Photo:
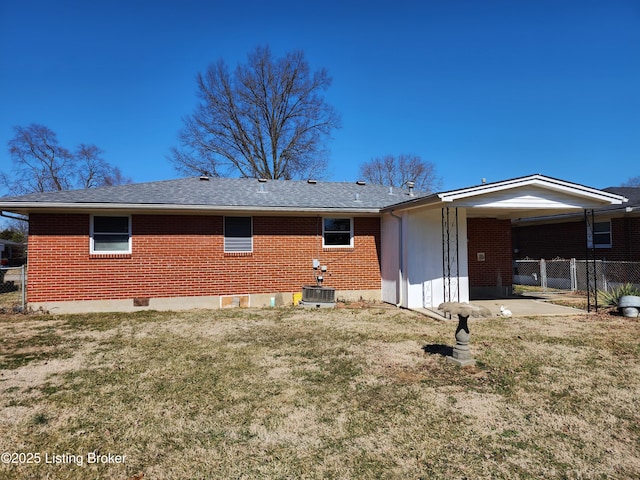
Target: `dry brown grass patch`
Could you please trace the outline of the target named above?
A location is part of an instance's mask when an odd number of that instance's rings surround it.
[[[640,416],[637,411],[640,388],[640,352],[637,321],[604,317],[488,319],[470,322],[476,367],[460,369],[444,361],[454,341],[455,323],[440,323],[411,312],[387,308],[362,306],[332,310],[277,309],[73,316],[5,317],[2,324],[0,387],[0,451],[86,454],[94,451],[126,455],[124,465],[0,465],[1,478],[132,478],[143,473],[145,478],[627,478],[640,477]]]

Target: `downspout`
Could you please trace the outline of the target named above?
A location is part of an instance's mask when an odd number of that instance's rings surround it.
[[[402,217],[395,214],[393,210],[389,211],[391,216],[399,220],[399,262],[398,269],[399,267],[398,286],[398,302],[395,307],[401,307],[402,305],[403,297],[402,299],[403,291],[404,272],[403,267],[403,230],[403,222]]]

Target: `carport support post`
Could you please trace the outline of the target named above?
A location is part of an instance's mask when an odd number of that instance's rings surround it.
[[[455,335],[456,341],[452,356],[447,356],[447,361],[455,364],[461,367],[475,365],[475,359],[472,358],[469,346],[470,335],[468,325],[468,315],[464,316],[459,314],[458,317],[459,320]]]
[[[585,224],[587,241],[586,244],[587,245],[585,261],[587,296],[587,311],[591,312],[593,307],[598,313],[598,303],[597,269],[595,243],[595,222],[594,209],[584,211]]]

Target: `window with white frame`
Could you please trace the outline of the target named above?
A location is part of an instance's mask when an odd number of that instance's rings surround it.
[[[252,252],[253,243],[252,242],[252,217],[224,217],[224,253],[243,253]]]
[[[93,254],[122,254],[131,253],[131,216],[103,216],[93,215],[91,218],[91,239],[90,252]]]
[[[593,226],[589,225],[587,235],[587,243],[589,248],[608,248],[612,247],[611,222],[609,221],[605,221],[603,222],[594,222]]]
[[[323,218],[323,247],[337,247],[335,248],[353,247],[353,218]]]

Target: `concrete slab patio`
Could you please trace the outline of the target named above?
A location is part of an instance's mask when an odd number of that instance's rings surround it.
[[[494,316],[498,316],[500,312],[500,306],[503,305],[511,311],[514,317],[521,316],[560,316],[567,315],[586,314],[584,310],[556,304],[548,302],[543,299],[525,298],[513,298],[509,299],[479,300],[469,302],[478,305],[483,306],[490,310]]]
[[[502,299],[493,299],[473,300],[468,303],[475,305],[484,307],[490,311],[493,317],[499,316],[500,310],[500,306],[503,305],[512,312],[513,317],[536,316],[557,316],[576,315],[587,314],[585,310],[555,304],[547,301],[543,298],[529,297],[531,298],[519,297]],[[457,321],[457,318],[452,319],[446,318],[441,314],[442,312],[426,309],[414,309],[414,310],[434,318],[442,320],[453,320]]]

